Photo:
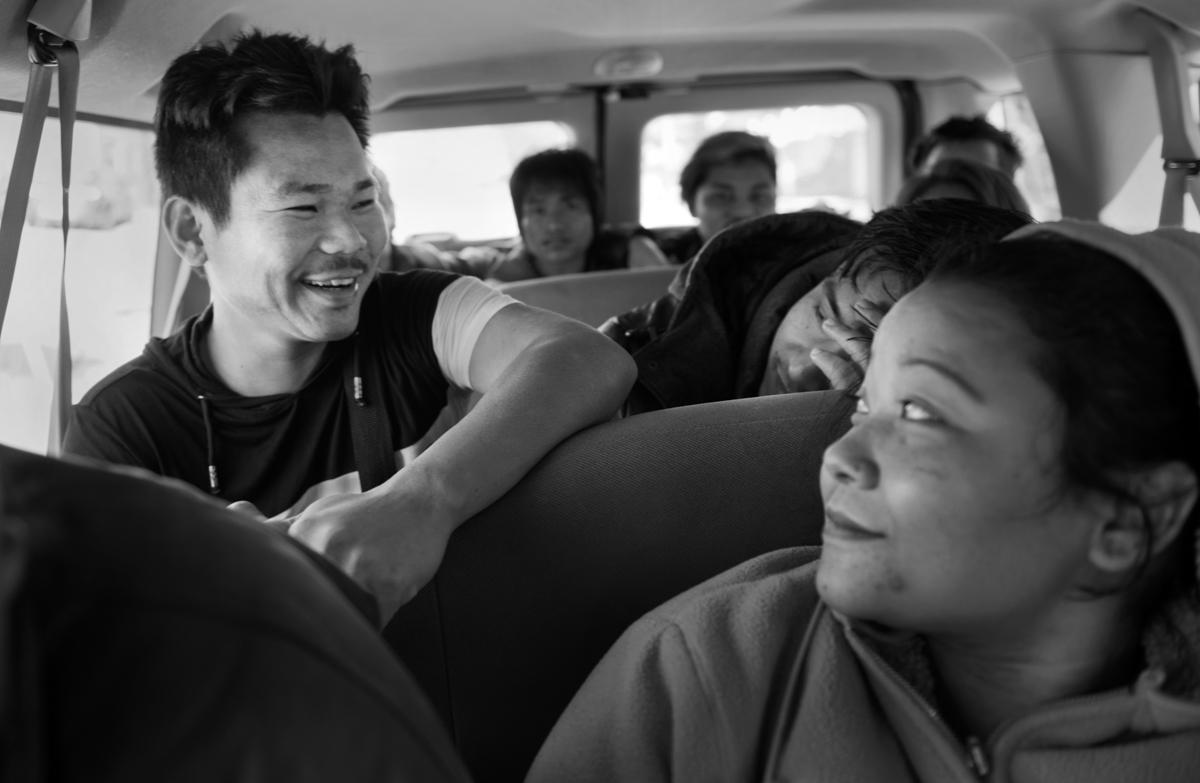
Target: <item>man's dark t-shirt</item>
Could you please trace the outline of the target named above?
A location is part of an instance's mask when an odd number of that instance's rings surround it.
[[[75,408],[64,446],[68,453],[140,467],[210,490],[209,436],[222,501],[249,500],[268,516],[297,512],[320,496],[359,490],[342,365],[354,359],[354,351],[380,351],[386,412],[396,452],[422,438],[445,405],[449,383],[437,360],[432,329],[441,293],[460,277],[439,271],[415,271],[402,274],[380,273],[367,291],[362,304],[359,329],[379,331],[361,342],[355,337],[328,344],[321,363],[296,393],[243,398],[223,385],[206,361],[200,345],[211,324],[212,308],[190,320],[170,338],[151,340],[142,356],[121,367],[91,389]]]

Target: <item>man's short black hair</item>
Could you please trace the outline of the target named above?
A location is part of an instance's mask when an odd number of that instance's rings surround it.
[[[510,178],[509,187],[515,213],[519,224],[523,217],[523,203],[528,193],[535,185],[560,187],[569,192],[578,193],[587,201],[593,222],[593,230],[598,232],[602,224],[603,210],[603,192],[597,165],[587,153],[578,149],[550,149],[528,156],[518,163]]]
[[[961,199],[932,199],[882,210],[874,216],[845,248],[843,259],[836,273],[841,279],[850,279],[857,287],[863,277],[891,273],[902,279],[902,290],[890,292],[898,297],[919,285],[942,259],[995,242],[1033,221],[1026,213]]]
[[[155,121],[155,154],[157,171],[165,196],[179,195],[204,207],[220,227],[228,220],[232,183],[248,164],[251,151],[236,127],[236,120],[252,112],[290,112],[321,116],[336,112],[346,117],[365,149],[369,138],[368,76],[363,73],[349,44],[332,51],[306,37],[284,33],[268,34],[257,30],[237,35],[229,45],[208,43],[177,57],[162,79]]]
[[[709,136],[699,145],[681,173],[680,186],[683,200],[693,211],[696,193],[714,167],[725,165],[740,165],[751,162],[760,163],[767,168],[775,182],[777,165],[774,147],[766,138],[742,131],[726,131]]]
[[[944,143],[981,141],[990,143],[996,146],[1000,153],[1000,165],[1010,175],[1025,161],[1014,137],[1010,132],[998,129],[989,122],[983,114],[970,117],[962,116],[954,116],[942,123],[917,141],[912,148],[910,162],[912,171],[919,171],[935,148]]]

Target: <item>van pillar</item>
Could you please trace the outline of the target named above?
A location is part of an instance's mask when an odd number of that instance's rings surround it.
[[[1158,132],[1155,86],[1149,58],[1142,55],[1055,51],[1018,60],[1014,65],[1043,135],[1055,175],[1063,217],[1098,220],[1102,209],[1115,197]]]

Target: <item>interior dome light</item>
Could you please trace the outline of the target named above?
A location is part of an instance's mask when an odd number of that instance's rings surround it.
[[[659,74],[663,67],[663,58],[661,53],[655,49],[643,47],[633,47],[613,50],[602,55],[593,66],[593,72],[597,77],[616,80],[649,78]]]

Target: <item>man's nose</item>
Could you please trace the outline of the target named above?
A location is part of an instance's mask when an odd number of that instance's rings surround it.
[[[329,255],[351,255],[359,253],[367,247],[367,239],[352,216],[347,211],[339,211],[331,214],[327,219],[319,245],[322,252]]]
[[[753,217],[756,213],[754,206],[750,200],[746,198],[739,198],[734,200],[729,211],[730,217],[734,220],[738,221]]]

